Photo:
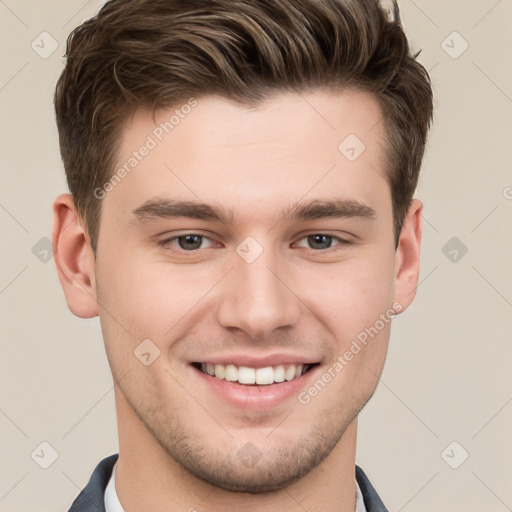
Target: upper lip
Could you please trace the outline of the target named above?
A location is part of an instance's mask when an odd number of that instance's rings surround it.
[[[263,368],[273,366],[292,364],[315,364],[320,360],[308,356],[280,353],[270,354],[266,356],[261,356],[246,354],[235,354],[210,356],[206,356],[190,362],[193,363],[206,363],[227,365],[230,364],[237,366],[241,366],[253,368]]]

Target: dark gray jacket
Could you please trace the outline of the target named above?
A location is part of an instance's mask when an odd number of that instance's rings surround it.
[[[68,512],[105,512],[104,499],[104,493],[109,480],[111,476],[113,467],[118,457],[118,454],[113,454],[100,462],[95,469],[87,485],[74,501]],[[363,496],[367,512],[387,512],[387,510],[362,469],[356,466],[356,478]]]

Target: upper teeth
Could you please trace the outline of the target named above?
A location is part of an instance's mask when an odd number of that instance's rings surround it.
[[[203,372],[220,379],[224,379],[228,381],[237,381],[242,384],[252,384],[265,385],[277,382],[290,381],[301,376],[308,369],[309,365],[297,364],[271,366],[263,368],[253,368],[241,366],[206,363],[201,363],[201,369]]]

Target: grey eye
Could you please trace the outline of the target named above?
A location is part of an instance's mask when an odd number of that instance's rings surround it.
[[[201,247],[203,236],[199,235],[192,234],[188,235],[177,237],[178,243],[180,248],[184,250],[193,250],[198,249]]]
[[[330,248],[333,238],[332,236],[321,234],[316,234],[307,236],[308,242],[313,249],[325,249]]]

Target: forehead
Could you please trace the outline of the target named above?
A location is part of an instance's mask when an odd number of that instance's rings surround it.
[[[216,96],[201,97],[153,114],[140,110],[126,124],[116,169],[124,168],[123,178],[107,195],[107,203],[114,205],[126,215],[135,207],[153,197],[164,196],[233,206],[248,213],[274,206],[281,212],[283,204],[294,204],[301,199],[333,197],[374,204],[375,209],[390,198],[384,165],[384,147],[382,113],[377,99],[368,93],[352,92],[337,94],[316,91],[307,93],[275,95],[256,107],[250,107]]]

